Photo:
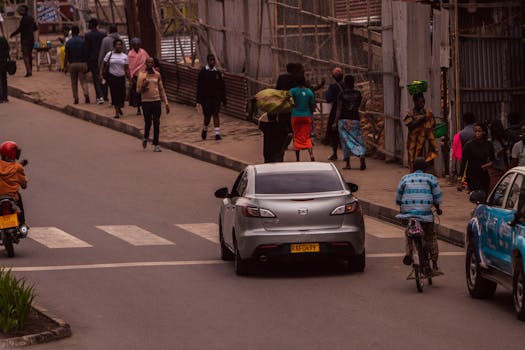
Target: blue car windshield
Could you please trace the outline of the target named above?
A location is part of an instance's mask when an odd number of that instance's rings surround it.
[[[260,194],[289,194],[308,193],[325,192],[340,191],[344,190],[343,184],[335,171],[317,171],[315,172],[295,172],[279,173],[257,174],[255,178],[255,193]]]

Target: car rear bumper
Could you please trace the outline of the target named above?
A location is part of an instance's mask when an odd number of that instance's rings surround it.
[[[258,259],[263,255],[269,258],[311,258],[334,257],[346,257],[352,254],[360,254],[364,252],[364,230],[354,226],[349,227],[341,227],[340,229],[321,232],[306,231],[302,232],[286,231],[271,232],[264,230],[259,230],[247,231],[242,234],[237,236],[237,244],[241,258],[253,258]],[[295,243],[319,243],[320,251],[315,253],[291,253],[290,245]]]

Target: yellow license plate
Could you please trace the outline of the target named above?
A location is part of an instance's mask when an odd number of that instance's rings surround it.
[[[12,214],[10,215],[0,216],[0,229],[12,228],[13,227],[18,227],[18,218],[17,214]]]
[[[320,252],[320,248],[319,243],[307,243],[303,244],[291,244],[290,249],[291,253],[305,253]]]

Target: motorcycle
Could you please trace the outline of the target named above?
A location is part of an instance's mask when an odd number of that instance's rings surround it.
[[[12,196],[0,196],[0,245],[4,246],[8,257],[10,258],[14,257],[14,244],[18,244],[21,239],[27,237],[29,228],[26,224],[22,224],[19,219],[19,215],[21,214],[21,208],[18,206],[16,201]],[[27,160],[21,162],[22,165],[27,165]]]

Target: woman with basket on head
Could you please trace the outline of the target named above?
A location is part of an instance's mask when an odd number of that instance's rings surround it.
[[[409,130],[407,140],[408,163],[411,172],[413,172],[413,166],[415,158],[422,157],[430,166],[430,170],[432,170],[432,164],[438,153],[438,148],[434,134],[434,130],[436,123],[433,113],[430,109],[425,108],[425,99],[423,95],[427,87],[426,81],[412,83],[408,87],[409,92],[413,97],[414,106],[412,110],[408,111],[406,116],[404,117],[403,122]]]

